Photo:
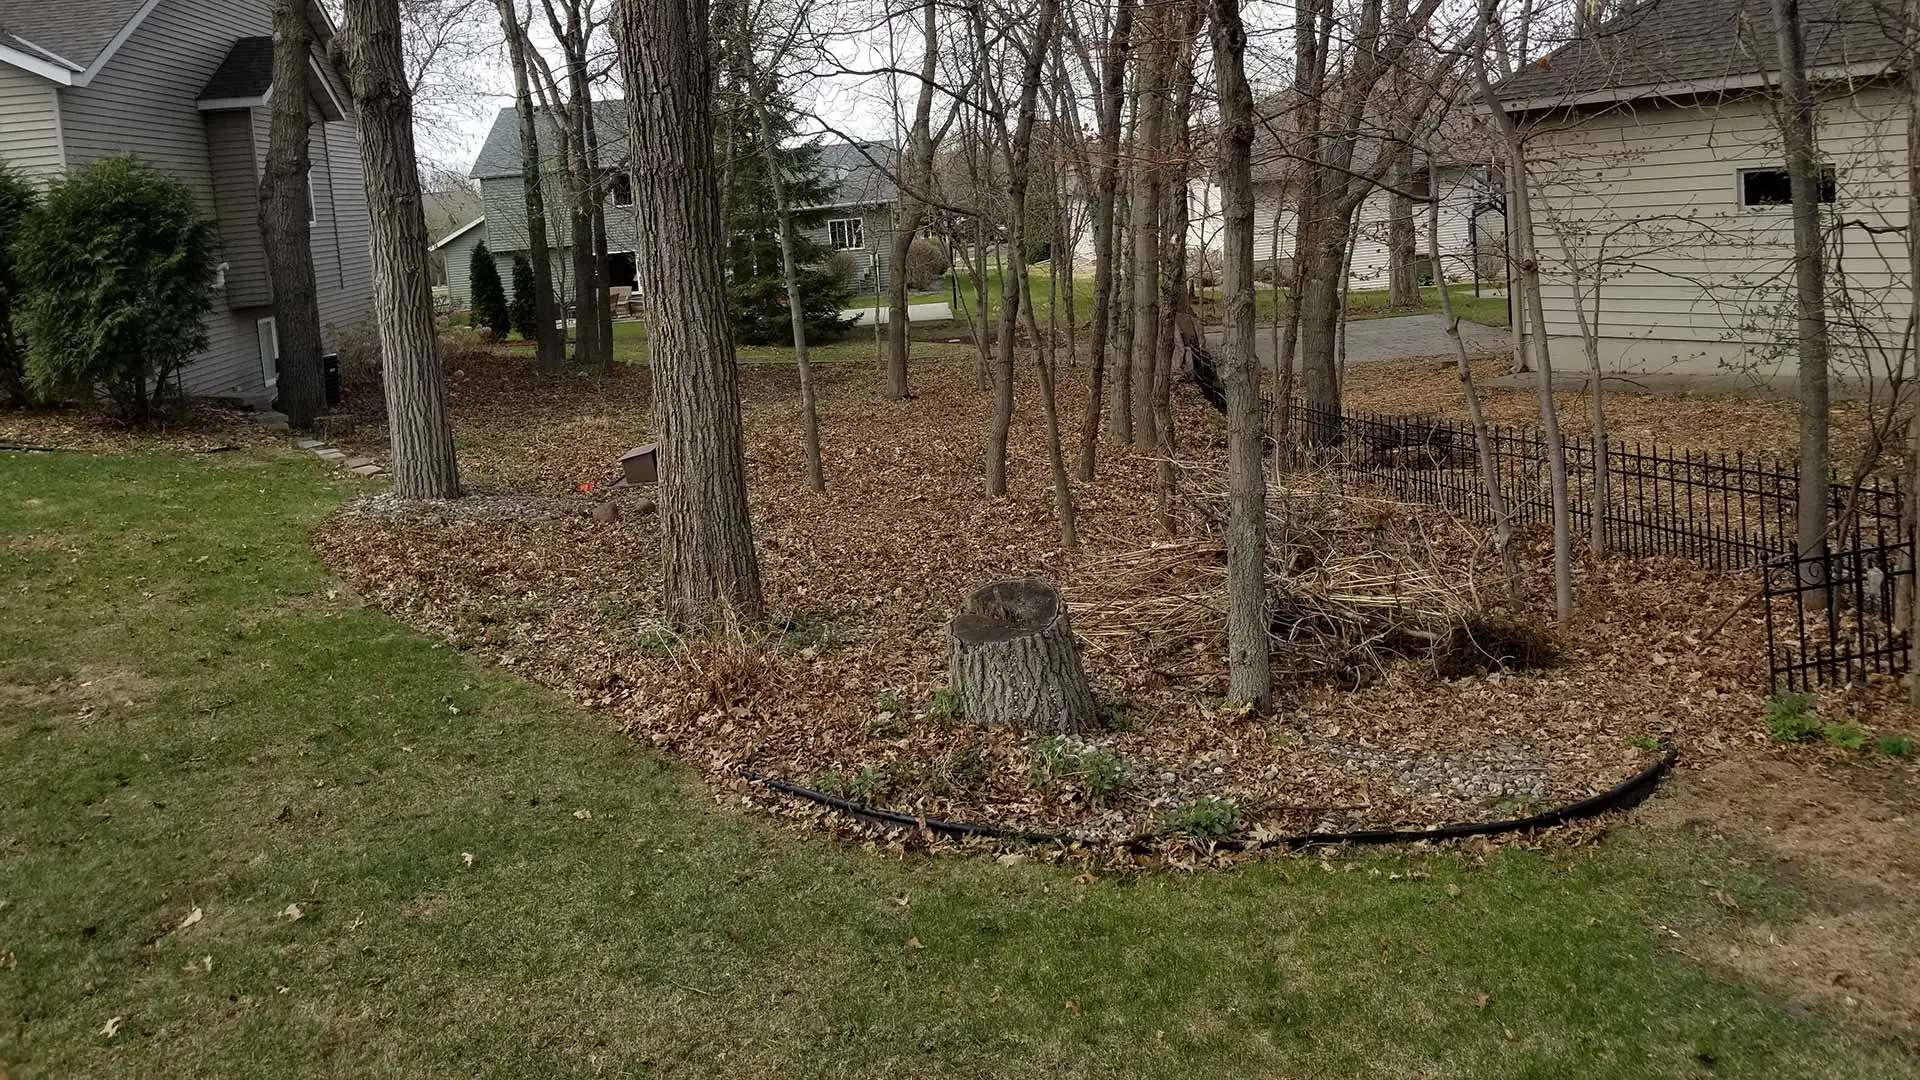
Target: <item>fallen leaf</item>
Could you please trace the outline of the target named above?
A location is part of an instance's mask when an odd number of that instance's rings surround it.
[[[464,867],[471,868],[474,864],[476,856],[471,852],[461,852],[461,859]]]
[[[591,810],[584,808],[574,810],[573,816],[577,819],[586,820],[591,819],[592,815]]]
[[[1452,883],[1448,883],[1445,887],[1446,894],[1450,897],[1459,897],[1462,892],[1461,888],[1456,884]]]
[[[1475,1003],[1476,1007],[1483,1009],[1487,1007],[1490,1003],[1490,995],[1486,994],[1480,994],[1475,999]]]
[[[290,903],[278,914],[290,920],[296,921],[302,918],[305,913],[299,903]]]
[[[917,937],[909,937],[904,944],[903,948],[910,951],[915,950],[923,950],[925,947]]]
[[[107,1020],[98,1033],[110,1039],[115,1037],[124,1021],[124,1017],[116,1016]]]
[[[195,907],[178,925],[177,930],[183,930],[200,922],[203,917],[203,912],[201,908]]]

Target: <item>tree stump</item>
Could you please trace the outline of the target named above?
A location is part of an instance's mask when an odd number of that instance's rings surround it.
[[[1055,589],[1037,580],[1010,580],[987,585],[973,592],[950,624],[950,681],[967,715],[983,723],[1012,725],[1026,729],[1057,734],[1076,733],[1095,722],[1097,707],[1075,647],[1065,605]]]

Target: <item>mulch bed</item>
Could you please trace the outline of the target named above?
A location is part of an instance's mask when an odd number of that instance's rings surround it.
[[[632,509],[613,523],[594,520],[620,452],[649,438],[645,375],[543,381],[512,361],[468,365],[452,391],[465,477],[482,498],[431,507],[371,499],[341,512],[315,539],[320,552],[356,589],[398,617],[566,693],[642,739],[704,769],[722,797],[809,821],[842,821],[738,778],[742,769],[847,794],[908,813],[1114,841],[1177,831],[1197,798],[1232,799],[1238,837],[1514,818],[1597,793],[1657,758],[1656,744],[1708,756],[1760,741],[1765,655],[1756,607],[1726,618],[1754,583],[1675,562],[1614,559],[1579,566],[1580,617],[1550,639],[1553,666],[1442,677],[1415,635],[1485,617],[1541,625],[1540,604],[1514,604],[1483,532],[1329,476],[1291,477],[1272,505],[1289,542],[1275,546],[1288,603],[1277,710],[1262,717],[1226,705],[1216,500],[1223,440],[1219,419],[1185,390],[1176,409],[1183,490],[1172,505],[1180,535],[1164,535],[1153,461],[1103,442],[1099,480],[1075,487],[1082,547],[1063,551],[1052,509],[1035,386],[1022,381],[1005,499],[983,496],[979,462],[990,402],[967,362],[917,366],[913,402],[885,401],[867,370],[821,372],[821,424],[829,491],[816,496],[802,484],[798,403],[790,372],[747,370],[743,387],[753,511],[772,628],[683,645],[657,622],[657,523]],[[945,715],[946,622],[972,587],[1022,575],[1061,585],[1108,725],[1062,748]],[[1121,760],[1127,781],[1113,792],[1092,791],[1073,764],[1105,753]],[[1526,595],[1550,598],[1545,537],[1525,537]],[[1062,372],[1062,415],[1077,418],[1085,369]],[[356,436],[378,439],[372,420]]]

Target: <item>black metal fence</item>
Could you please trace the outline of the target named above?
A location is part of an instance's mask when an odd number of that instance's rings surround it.
[[[1897,479],[1873,477],[1857,483],[1835,478],[1829,483],[1827,552],[1814,559],[1797,559],[1798,463],[1763,454],[1682,449],[1618,440],[1607,446],[1604,499],[1591,440],[1583,436],[1566,440],[1570,515],[1578,543],[1588,536],[1597,513],[1608,550],[1638,555],[1679,557],[1713,569],[1761,575],[1773,684],[1795,689],[1863,680],[1872,675],[1905,672],[1908,663],[1904,598],[1912,595],[1914,564],[1911,535],[1903,526],[1904,493]],[[1493,522],[1473,428],[1466,421],[1411,415],[1310,410],[1294,404],[1295,430],[1309,434],[1330,462],[1365,473],[1398,498],[1443,507],[1470,520]],[[1535,430],[1489,424],[1488,452],[1514,527],[1551,527],[1551,483],[1545,437]]]

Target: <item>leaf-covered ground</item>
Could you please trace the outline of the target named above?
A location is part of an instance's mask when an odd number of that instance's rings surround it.
[[[467,479],[487,497],[454,506],[403,510],[378,499],[349,508],[320,531],[319,550],[357,590],[403,619],[602,710],[637,738],[696,764],[723,789],[776,812],[814,816],[814,809],[738,779],[742,769],[823,788],[912,814],[1058,831],[1100,841],[1227,829],[1238,837],[1519,817],[1599,792],[1650,763],[1664,746],[1696,761],[1763,741],[1764,651],[1756,608],[1733,613],[1752,583],[1679,564],[1620,559],[1581,565],[1579,618],[1553,642],[1559,661],[1548,668],[1440,678],[1425,659],[1331,658],[1313,637],[1320,609],[1297,610],[1278,663],[1289,672],[1272,717],[1225,708],[1217,520],[1221,426],[1196,397],[1181,392],[1177,535],[1163,532],[1154,460],[1103,441],[1099,480],[1076,488],[1082,548],[1060,548],[1032,385],[1022,385],[1005,499],[980,494],[979,448],[990,403],[965,361],[919,365],[914,401],[886,402],[867,371],[841,367],[822,377],[821,419],[829,492],[816,496],[801,483],[800,422],[790,373],[748,368],[744,390],[752,506],[775,630],[728,645],[680,645],[656,621],[656,523],[641,513],[607,524],[592,518],[621,451],[648,438],[645,375],[628,368],[603,381],[540,381],[518,364],[477,365],[456,383],[454,403]],[[1385,501],[1362,488],[1305,477],[1290,480],[1274,504],[1311,597],[1453,613],[1510,606],[1486,536],[1426,510]],[[970,588],[1010,575],[1058,581],[1073,606],[1090,678],[1110,710],[1107,726],[1067,749],[969,722],[945,708],[946,623]],[[1549,596],[1544,538],[1530,536],[1524,556],[1534,597]],[[1375,549],[1406,553],[1401,562],[1352,567],[1353,557]],[[1063,401],[1078,402],[1084,368],[1062,379]],[[1232,820],[1194,818],[1228,800]],[[1864,705],[1835,704],[1882,725]]]
[[[1217,875],[1107,875],[1095,867],[970,858],[885,858],[712,804],[692,772],[610,730],[603,718],[359,604],[308,551],[307,533],[364,486],[302,455],[265,448],[206,456],[161,452],[0,457],[0,992],[0,1071],[13,1080],[174,1077],[996,1077],[1914,1077],[1912,1028],[1862,1006],[1912,972],[1912,953],[1886,937],[1866,943],[1880,974],[1754,991],[1731,974],[1730,943],[1754,958],[1828,924],[1844,890],[1898,904],[1900,883],[1875,866],[1885,847],[1855,848],[1884,890],[1839,888],[1817,861],[1774,872],[1774,856],[1677,784],[1654,801],[1674,819],[1573,850],[1412,849],[1271,859]],[[1761,779],[1787,799],[1753,829],[1841,823],[1828,845],[1846,843],[1842,800],[1825,789],[1799,789],[1803,756]]]

